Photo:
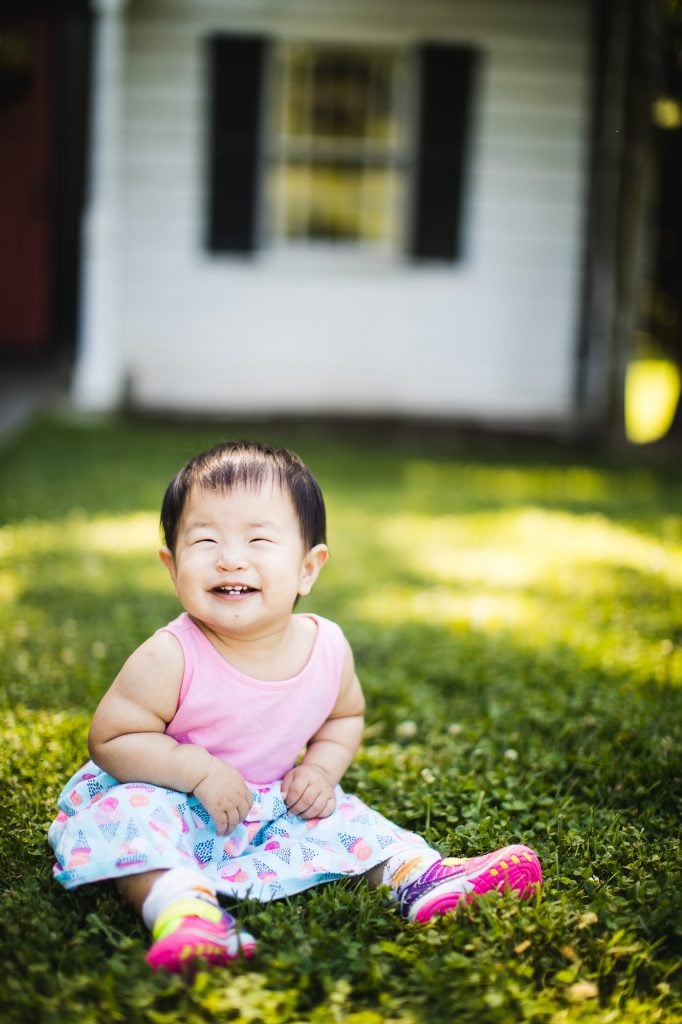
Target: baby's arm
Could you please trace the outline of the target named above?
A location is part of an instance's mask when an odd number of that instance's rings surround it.
[[[197,745],[179,743],[165,733],[165,727],[175,714],[183,671],[183,656],[177,640],[168,633],[162,632],[154,635],[130,656],[95,711],[88,738],[90,755],[98,766],[122,782],[142,781],[196,795],[212,816],[219,834],[231,831],[247,814],[254,798],[238,771]]]
[[[338,697],[329,717],[308,743],[306,752],[300,764],[289,771],[282,781],[282,793],[289,812],[307,819],[330,816],[336,808],[334,790],[352,761],[360,745],[363,733],[365,704],[362,689],[356,674],[351,649],[348,645]]]

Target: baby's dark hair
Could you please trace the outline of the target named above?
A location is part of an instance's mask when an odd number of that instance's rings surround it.
[[[308,468],[296,454],[286,449],[251,441],[224,442],[192,458],[174,477],[168,485],[161,507],[161,528],[166,546],[174,553],[179,525],[190,492],[196,487],[225,494],[235,486],[257,487],[269,480],[276,482],[291,498],[299,521],[301,534],[306,550],[326,541],[326,515],[324,501],[319,485]]]

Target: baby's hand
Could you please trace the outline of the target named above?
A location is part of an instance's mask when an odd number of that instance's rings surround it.
[[[238,771],[218,758],[213,758],[210,771],[193,790],[194,794],[210,814],[215,824],[216,830],[219,835],[229,834],[245,818],[253,803],[253,795]]]
[[[314,765],[300,764],[289,771],[282,780],[281,791],[289,813],[299,816],[307,820],[326,817],[332,814],[337,806],[334,791],[334,786],[324,769]]]

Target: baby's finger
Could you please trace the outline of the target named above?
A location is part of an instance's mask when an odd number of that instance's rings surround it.
[[[300,816],[308,820],[315,818],[321,818],[329,816],[335,808],[335,798],[324,793],[320,793],[309,805],[304,812],[300,812]]]
[[[300,813],[300,806],[306,806],[304,799],[307,787],[295,782],[294,782],[283,796],[286,806],[290,813]]]
[[[231,807],[227,812],[227,834],[231,833],[240,823],[242,819],[239,809],[236,807]]]
[[[227,833],[228,823],[227,815],[222,811],[218,811],[213,816],[213,820],[215,825],[216,831],[218,835],[224,835]]]
[[[336,797],[332,794],[327,800],[324,805],[322,809],[318,814],[318,817],[323,818],[327,817],[334,813],[336,806]]]
[[[295,797],[295,791],[293,787],[289,792],[287,804],[287,808],[290,814],[305,817],[308,810],[312,805],[315,799],[315,792],[307,784],[302,790],[299,795]]]
[[[253,805],[253,795],[249,792],[248,796],[244,800],[240,802],[238,809],[239,817],[239,822],[245,821]]]

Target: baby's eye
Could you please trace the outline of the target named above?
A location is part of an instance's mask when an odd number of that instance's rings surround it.
[[[193,545],[200,544],[214,544],[216,543],[215,539],[208,537],[201,537],[192,541]]]
[[[261,536],[251,538],[251,543],[271,543],[270,538]]]

